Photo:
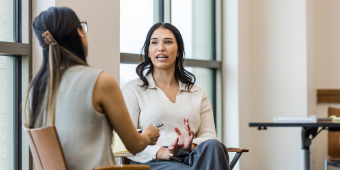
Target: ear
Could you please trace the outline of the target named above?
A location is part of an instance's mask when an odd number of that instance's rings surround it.
[[[80,37],[83,37],[85,33],[83,29],[77,28],[78,33]]]

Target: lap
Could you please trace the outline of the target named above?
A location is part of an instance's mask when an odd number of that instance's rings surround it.
[[[153,160],[142,164],[150,166],[151,166],[151,170],[163,170],[167,169],[173,170],[188,169],[192,168],[197,169],[197,168],[198,167],[193,165],[197,164],[199,168],[202,164],[210,164],[212,156],[214,155],[219,157],[219,154],[215,152],[217,151],[221,151],[223,150],[227,155],[226,147],[219,141],[214,139],[210,139],[210,140],[205,141],[200,144],[189,154],[187,153],[182,149],[181,150],[174,158],[170,160],[165,160],[159,159]],[[134,164],[141,164],[141,163],[136,162],[132,161],[129,163]],[[196,162],[198,158],[200,159],[199,163]],[[228,158],[225,159],[228,160]],[[204,156],[201,155],[203,154]]]
[[[187,165],[183,163],[176,160],[167,160],[157,159],[155,160],[144,163],[143,164],[143,165],[147,165],[151,166],[151,170],[183,170],[191,168]],[[132,161],[129,163],[134,164],[139,164],[141,163],[134,162]]]

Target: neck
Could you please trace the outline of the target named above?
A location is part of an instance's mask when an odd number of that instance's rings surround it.
[[[175,77],[175,67],[168,69],[164,69],[154,68],[153,76],[156,86],[168,86],[166,87],[178,86],[178,82]]]

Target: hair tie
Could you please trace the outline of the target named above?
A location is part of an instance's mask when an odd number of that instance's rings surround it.
[[[50,45],[49,44],[55,45],[59,44],[57,42],[49,31],[47,29],[47,31],[42,34],[42,35],[45,39],[43,40],[47,43],[46,44]]]

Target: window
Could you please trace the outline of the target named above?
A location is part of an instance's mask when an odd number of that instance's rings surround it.
[[[14,123],[13,116],[14,111],[13,102],[14,90],[13,86],[13,82],[14,74],[13,75],[14,57],[0,56],[0,169],[13,169],[11,165],[14,165],[14,154],[15,150],[14,144],[15,142],[13,141],[15,133],[14,134],[13,123]]]
[[[120,25],[121,31],[121,54],[120,77],[120,86],[122,89],[128,81],[138,78],[135,72],[137,64],[141,62],[140,54],[147,32],[154,23],[161,22],[169,22],[178,28],[181,33],[184,40],[185,50],[185,60],[184,64],[185,68],[196,76],[196,85],[200,86],[207,94],[213,106],[215,121],[217,125],[217,134],[221,140],[221,132],[222,126],[220,121],[216,122],[216,117],[221,117],[221,96],[217,94],[221,86],[221,77],[220,73],[221,65],[221,61],[215,60],[220,58],[221,50],[220,36],[221,14],[221,0],[203,0],[199,1],[183,0],[151,0],[139,2],[138,0],[121,0],[121,21]],[[135,23],[140,23],[137,28]]]
[[[12,0],[1,0],[0,3],[0,41],[13,42],[14,42],[14,32],[13,34],[14,28],[13,30],[14,22],[14,15],[13,17],[14,10],[13,12],[14,1]]]
[[[28,27],[29,2],[28,0],[0,0],[0,169],[15,169],[17,170],[28,169],[29,155],[27,141],[23,139],[21,131],[22,127],[21,118],[21,114],[22,88],[26,89],[28,85],[29,66],[28,61],[29,52],[27,43],[22,43],[23,41],[28,43],[29,25]],[[22,10],[23,3],[26,5]],[[23,74],[25,78],[23,82]],[[23,26],[22,23],[26,23]]]

